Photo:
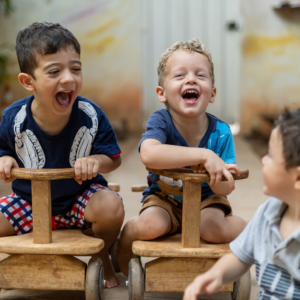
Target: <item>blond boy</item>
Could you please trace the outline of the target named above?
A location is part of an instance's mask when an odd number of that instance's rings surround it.
[[[234,181],[231,174],[228,170],[233,168],[238,174],[239,170],[235,163],[235,155],[233,138],[229,126],[218,118],[205,112],[209,103],[214,103],[216,95],[216,89],[214,85],[214,71],[210,53],[205,48],[196,38],[185,43],[179,42],[170,47],[161,57],[158,67],[159,86],[155,90],[160,102],[165,104],[166,108],[153,113],[148,120],[146,131],[141,140],[139,149],[142,161],[147,167],[158,169],[167,169],[179,167],[192,167],[195,172],[202,172],[202,164],[211,176],[210,184],[203,184],[202,194],[201,229],[201,237],[207,241],[214,243],[222,243],[232,241],[246,227],[246,222],[237,216],[233,216],[230,204],[226,197],[234,188]],[[120,267],[123,273],[127,275],[128,271],[128,263],[132,256],[131,246],[134,240],[151,240],[168,234],[172,234],[181,230],[182,204],[182,182],[149,173],[148,180],[149,187],[143,192],[143,206],[138,217],[133,218],[125,224],[120,237],[118,254]],[[227,178],[229,182],[220,182],[223,175]]]

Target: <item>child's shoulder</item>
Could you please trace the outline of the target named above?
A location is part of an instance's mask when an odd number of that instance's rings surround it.
[[[273,198],[270,198],[258,207],[257,211],[255,212],[254,219],[256,219],[258,223],[259,222],[269,222],[280,217],[286,208],[286,204],[280,200],[276,198],[272,197]]]
[[[226,135],[231,133],[231,130],[229,125],[225,122],[219,118],[211,114],[206,112],[206,114],[209,119],[209,126],[208,130],[212,132],[213,133],[217,132],[219,134],[224,134]]]
[[[82,113],[83,115],[81,116],[84,116],[89,119],[89,118],[93,119],[96,118],[99,120],[108,120],[106,115],[104,112],[97,104],[90,100],[86,98],[81,96],[77,96],[76,100],[78,108],[78,111]]]
[[[27,104],[32,100],[34,96],[30,96],[16,101],[9,106],[4,110],[3,114],[13,114],[18,112],[23,106]]]

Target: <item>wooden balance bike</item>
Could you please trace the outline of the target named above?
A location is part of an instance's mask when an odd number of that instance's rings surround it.
[[[129,289],[129,300],[142,300],[144,297],[144,292],[183,292],[188,285],[193,281],[196,276],[211,268],[214,263],[221,257],[230,252],[229,244],[210,244],[200,239],[200,218],[201,186],[202,182],[209,182],[210,178],[208,174],[203,174],[195,173],[190,169],[157,170],[146,168],[149,172],[183,181],[183,197],[182,234],[177,234],[161,238],[151,241],[134,241],[132,248],[135,257],[129,262],[129,272],[127,285]],[[250,270],[237,281],[231,284],[224,285],[219,292],[230,292],[233,300],[249,300],[251,284]],[[232,173],[235,180],[243,179],[248,177],[248,171],[242,171],[238,177],[235,173]],[[141,256],[146,257],[154,257],[157,258],[145,264],[144,270],[141,263]],[[131,191],[143,191],[146,186],[133,186]],[[223,176],[222,181],[228,180]]]
[[[72,290],[85,291],[86,300],[99,300],[103,299],[103,290],[104,284],[102,260],[93,256],[87,264],[73,256],[85,256],[98,253],[104,246],[103,240],[87,236],[79,229],[69,229],[52,231],[51,208],[51,188],[50,181],[60,179],[74,178],[75,174],[74,169],[35,169],[15,168],[11,171],[13,177],[32,181],[32,201],[33,223],[33,232],[27,234],[4,237],[0,238],[0,253],[10,253],[8,257],[0,262],[0,288],[9,289],[61,290]],[[118,192],[118,185],[111,184],[109,187]]]

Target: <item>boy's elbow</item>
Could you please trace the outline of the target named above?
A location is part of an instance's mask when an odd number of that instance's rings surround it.
[[[151,169],[151,165],[152,159],[151,161],[151,156],[148,150],[145,149],[141,151],[140,154],[141,160],[143,164],[147,167],[150,167]]]
[[[120,155],[114,158],[113,159],[113,170],[117,169],[121,164],[121,156]]]

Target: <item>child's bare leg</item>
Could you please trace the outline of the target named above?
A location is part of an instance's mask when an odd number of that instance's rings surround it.
[[[145,210],[137,217],[134,217],[126,223],[123,229],[119,240],[117,253],[118,257],[119,266],[124,275],[128,276],[128,265],[130,260],[133,256],[132,249],[132,243],[137,240],[152,240],[161,236],[165,235],[170,232],[171,228],[171,218],[168,212],[163,208],[156,206],[145,208]]]
[[[104,240],[105,246],[97,255],[102,261],[104,269],[104,277],[106,281],[105,288],[112,288],[118,285],[119,281],[116,275],[109,257],[109,248],[114,242],[118,235],[124,219],[124,210],[123,205],[119,197],[111,191],[106,190],[102,190],[93,194],[86,206],[84,213],[84,217],[86,221],[92,223],[92,228],[95,236]]]
[[[246,227],[247,223],[246,221],[239,217],[234,215],[230,216],[225,216],[224,212],[221,208],[216,205],[212,205],[203,209],[201,212],[200,229],[200,234],[201,238],[208,242],[215,243],[227,243],[235,239],[242,231]]]
[[[0,213],[0,237],[3,237],[12,235],[16,234],[16,233],[13,227],[9,221],[4,215],[1,211]]]

